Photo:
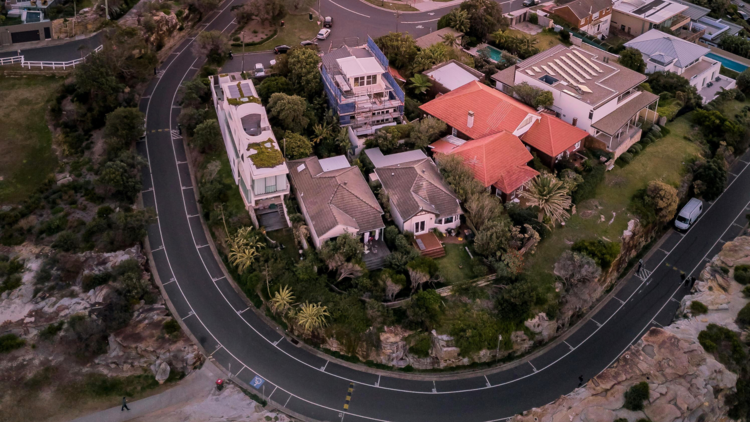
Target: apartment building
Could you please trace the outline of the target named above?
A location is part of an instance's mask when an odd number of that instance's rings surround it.
[[[625,46],[639,50],[642,54],[646,65],[646,73],[663,72],[671,72],[682,76],[688,80],[691,86],[695,87],[702,98],[704,104],[709,102],[715,98],[721,90],[734,88],[736,81],[720,74],[721,63],[705,56],[710,52],[710,49],[681,39],[654,29],[624,44]]]
[[[321,73],[327,98],[330,106],[338,114],[341,127],[351,127],[355,135],[365,135],[374,133],[379,128],[399,123],[403,115],[405,95],[389,72],[388,60],[369,36],[367,44],[357,47],[344,46],[322,56]]]
[[[234,180],[238,186],[246,208],[255,226],[264,228],[269,231],[289,227],[290,225],[284,201],[290,190],[287,176],[289,172],[282,153],[269,123],[267,115],[251,80],[244,80],[239,72],[210,77],[212,96]]]
[[[498,90],[511,93],[513,86],[524,83],[552,92],[555,103],[550,108],[560,119],[589,133],[594,146],[613,152],[617,157],[641,138],[641,125],[644,120],[652,121],[657,118],[658,96],[640,89],[639,85],[647,80],[646,76],[609,61],[607,56],[585,50],[581,48],[558,45],[527,59],[515,66],[492,75]]]
[[[616,0],[613,4],[614,9],[612,19],[612,26],[629,35],[638,36],[654,28],[676,31],[690,24],[691,18],[684,13],[689,9],[687,5],[670,0]]]

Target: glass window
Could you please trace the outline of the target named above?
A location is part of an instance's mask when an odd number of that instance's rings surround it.
[[[254,183],[254,191],[256,195],[260,195],[265,193],[266,186],[265,185],[265,179],[261,178],[262,179],[255,179],[253,185]]]
[[[368,75],[366,78],[366,85],[373,85],[377,83],[377,75]]]
[[[356,77],[354,78],[353,79],[353,86],[356,87],[363,86],[364,84],[364,77]]]
[[[271,193],[276,192],[277,188],[276,183],[276,176],[272,176],[265,178],[265,193]]]

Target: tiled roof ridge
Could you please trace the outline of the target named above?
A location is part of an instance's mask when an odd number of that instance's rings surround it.
[[[355,198],[359,201],[365,204],[369,207],[374,210],[382,213],[383,212],[382,208],[378,207],[381,209],[376,208],[371,204],[364,200],[358,195],[356,194],[350,189],[345,185],[339,183],[339,187],[342,188],[348,192]]]

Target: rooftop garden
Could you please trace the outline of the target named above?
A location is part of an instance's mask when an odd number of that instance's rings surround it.
[[[275,141],[271,138],[264,142],[253,143],[248,144],[247,149],[255,167],[260,168],[273,168],[283,163],[284,159],[280,150],[275,147]]]
[[[239,98],[228,98],[227,100],[230,105],[237,106],[244,104],[251,103],[261,104],[261,100],[254,96],[250,95],[246,95],[243,91],[241,86],[241,82],[238,82],[236,86],[239,92],[240,96]]]

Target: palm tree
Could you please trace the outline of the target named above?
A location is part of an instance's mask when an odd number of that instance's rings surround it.
[[[271,308],[274,313],[279,313],[283,314],[287,309],[291,308],[295,298],[291,290],[288,286],[283,286],[279,291],[275,292],[274,297],[270,300]]]
[[[306,240],[310,233],[309,227],[303,222],[298,222],[293,224],[293,230],[295,243],[302,248],[306,248]]]
[[[446,46],[453,47],[455,46],[457,42],[457,38],[455,35],[451,34],[446,34],[442,36],[443,41],[442,41]]]
[[[427,76],[417,73],[413,77],[409,79],[412,91],[417,94],[423,94],[427,92],[432,85],[429,78]]]
[[[301,326],[306,333],[308,333],[315,329],[323,327],[327,325],[327,320],[325,319],[331,315],[327,312],[327,307],[320,304],[303,303],[300,307],[299,311],[296,314],[297,323]]]
[[[460,32],[465,33],[469,31],[470,24],[467,11],[458,9],[455,9],[449,13],[448,23],[450,27]]]
[[[491,35],[491,36],[494,41],[498,46],[502,46],[507,37],[507,36],[504,30],[500,29],[497,30],[497,31],[492,34]]]
[[[252,228],[244,227],[239,229],[235,235],[230,240],[229,262],[237,267],[239,274],[243,274],[253,263],[259,254],[259,250],[265,247],[263,243],[251,234]]]
[[[521,196],[528,200],[528,205],[539,207],[538,219],[541,223],[546,215],[554,226],[557,221],[562,222],[570,216],[565,210],[571,207],[571,198],[568,191],[563,182],[557,179],[552,174],[543,174],[531,182],[528,190],[521,192]]]
[[[314,132],[314,136],[310,138],[310,139],[314,145],[320,142],[325,139],[327,139],[333,136],[333,127],[325,119],[322,124],[315,124],[313,128]]]

